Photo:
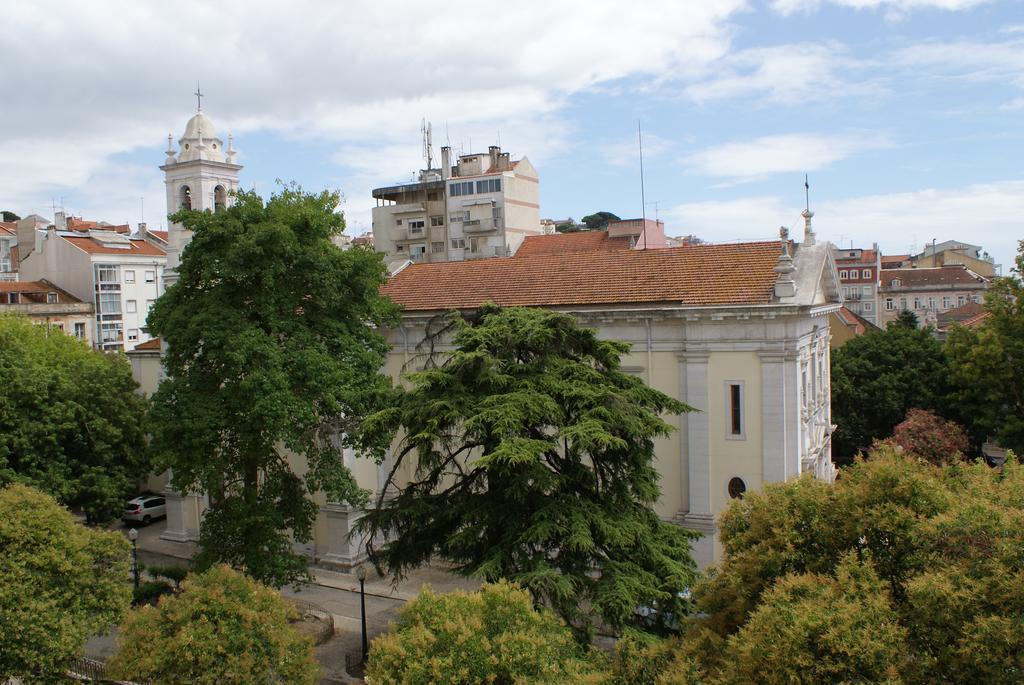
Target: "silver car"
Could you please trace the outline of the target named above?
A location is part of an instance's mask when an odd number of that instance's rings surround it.
[[[132,522],[140,522],[147,525],[152,521],[166,516],[166,502],[163,496],[150,495],[137,497],[127,502],[122,515],[122,519],[125,523]]]

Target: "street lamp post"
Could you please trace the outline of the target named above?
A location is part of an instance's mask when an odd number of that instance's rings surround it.
[[[132,543],[132,570],[133,574],[134,588],[138,591],[140,582],[137,555],[137,544],[138,532],[134,527],[128,531],[128,536]]]
[[[368,648],[365,602],[365,581],[367,574],[365,564],[361,564],[356,567],[356,576],[360,585],[361,630],[362,642],[362,653],[361,651],[362,662],[365,664],[367,660]]]

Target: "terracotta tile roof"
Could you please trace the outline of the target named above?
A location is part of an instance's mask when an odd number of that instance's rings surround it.
[[[26,296],[35,295],[39,297],[33,299],[32,302],[46,302],[45,294],[53,292],[57,293],[59,303],[81,303],[82,301],[46,280],[38,281],[0,281],[0,293],[8,293],[15,292]]]
[[[145,351],[154,350],[159,351],[161,347],[161,338],[153,338],[135,346],[131,351]]]
[[[0,222],[0,234],[16,235],[16,224],[13,222]]]
[[[887,264],[901,264],[910,260],[911,255],[907,254],[901,255],[882,255],[881,260],[883,267]]]
[[[443,310],[453,308],[475,308],[489,301],[506,306],[553,306],[667,302],[693,306],[766,304],[772,301],[779,242],[767,242],[688,246],[655,250],[594,251],[484,259],[472,261],[414,264],[401,271],[383,286],[382,292],[410,311]]]
[[[974,328],[980,325],[991,316],[991,313],[987,311],[983,311],[971,317],[960,322],[961,325],[967,328]]]
[[[630,241],[628,237],[610,238],[606,231],[583,231],[579,232],[533,236],[526,237],[514,256],[518,257],[544,255],[564,254],[582,252],[625,250],[630,249]]]
[[[85,232],[91,230],[108,230],[124,234],[130,233],[130,227],[128,224],[118,225],[102,224],[98,221],[84,220],[78,217],[67,217],[66,222],[67,230],[81,232]]]
[[[871,249],[863,249],[859,257],[849,257],[849,250],[838,249],[833,252],[835,261],[839,262],[843,261],[859,263],[872,263],[876,261],[877,254],[875,250]]]
[[[70,237],[64,236],[64,240],[90,254],[126,255],[141,256],[166,256],[165,251],[143,240],[130,239],[130,249],[124,249],[106,246],[91,237]]]
[[[878,327],[843,305],[836,313],[839,317],[847,326],[851,327],[857,335],[862,335],[870,329],[877,329]]]
[[[937,322],[940,327],[947,326],[952,323],[967,320],[983,312],[984,308],[982,304],[969,301],[964,304],[937,315]]]
[[[882,289],[889,289],[897,287],[903,289],[910,289],[931,286],[944,286],[983,285],[989,283],[987,279],[976,274],[962,265],[942,267],[883,269],[880,276],[881,285]],[[890,286],[893,279],[898,279],[902,282],[900,286]]]
[[[160,230],[148,230],[149,234],[154,236],[166,243],[168,240],[168,231]]]

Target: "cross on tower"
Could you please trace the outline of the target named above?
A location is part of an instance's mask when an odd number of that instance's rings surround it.
[[[197,82],[197,90],[194,94],[197,98],[197,111],[201,111],[201,99],[203,96],[200,89],[198,80]]]

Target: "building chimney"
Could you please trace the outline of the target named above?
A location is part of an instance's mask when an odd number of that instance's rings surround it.
[[[62,211],[55,212],[54,224],[57,230],[67,230],[67,222],[65,213],[62,209]]]
[[[810,209],[805,209],[801,214],[804,219],[804,243],[807,245],[814,245],[816,240],[815,234],[812,228],[812,219],[814,214]]]
[[[778,275],[774,288],[774,293],[777,298],[790,297],[796,295],[796,284],[792,274],[797,270],[789,253],[789,230],[785,227],[780,227],[779,232],[781,244],[781,253],[777,264],[773,269]]]
[[[451,162],[451,148],[448,146],[441,146],[441,167],[442,179],[446,180],[450,178],[452,169]]]
[[[490,160],[489,168],[496,169],[498,166],[501,149],[499,146],[489,146],[488,150],[489,154]]]
[[[144,222],[140,222],[138,225],[138,233],[141,237],[147,235],[147,224]]]

